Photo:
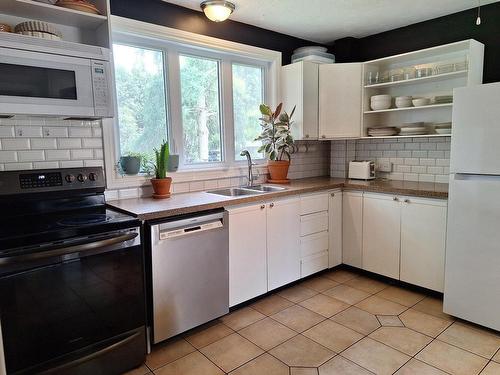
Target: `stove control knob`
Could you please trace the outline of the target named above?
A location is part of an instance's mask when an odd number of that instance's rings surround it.
[[[82,183],[86,181],[85,180],[87,179],[87,176],[83,174],[79,174],[77,177],[78,181]]]
[[[75,180],[75,176],[70,174],[66,175],[65,178],[66,182],[71,183],[73,183]]]
[[[96,181],[98,179],[97,174],[92,172],[93,173],[89,173],[88,178],[91,181]]]

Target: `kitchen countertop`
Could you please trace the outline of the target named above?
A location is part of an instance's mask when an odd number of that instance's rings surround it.
[[[228,197],[202,192],[175,194],[170,198],[161,200],[150,198],[136,198],[111,201],[107,203],[111,207],[126,212],[137,217],[142,220],[153,220],[183,214],[247,203],[266,201],[274,198],[319,191],[340,188],[344,190],[353,190],[386,193],[442,199],[448,199],[448,184],[391,180],[374,180],[368,181],[323,177],[292,180],[290,184],[286,185],[287,189],[282,191],[246,196]]]

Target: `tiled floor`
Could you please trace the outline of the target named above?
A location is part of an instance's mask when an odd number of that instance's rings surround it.
[[[360,374],[437,375],[441,374],[464,375],[500,375],[500,335],[454,319],[442,312],[442,302],[438,299],[392,285],[344,270],[336,270],[318,276],[259,300],[248,307],[244,307],[202,327],[156,347],[143,366],[126,375],[217,375],[221,374],[242,375],[309,375]]]

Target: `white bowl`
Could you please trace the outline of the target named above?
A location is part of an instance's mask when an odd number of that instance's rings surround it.
[[[428,98],[416,98],[412,100],[413,105],[416,107],[429,105],[430,103],[430,99]]]
[[[376,101],[372,101],[370,104],[370,108],[373,110],[383,110],[391,108],[391,101],[389,100],[378,100]]]
[[[403,96],[399,97],[396,97],[395,102],[395,106],[398,108],[402,108],[411,107],[412,105],[412,97],[410,96]]]
[[[392,100],[392,96],[390,95],[373,95],[375,96],[371,96],[370,100],[372,101],[370,102],[377,101],[382,101],[380,100],[386,101],[390,101]]]

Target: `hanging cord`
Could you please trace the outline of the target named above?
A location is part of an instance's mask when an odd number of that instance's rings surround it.
[[[478,11],[477,15],[476,24],[477,25],[479,26],[481,23],[480,11],[481,5],[481,0],[478,0]]]

